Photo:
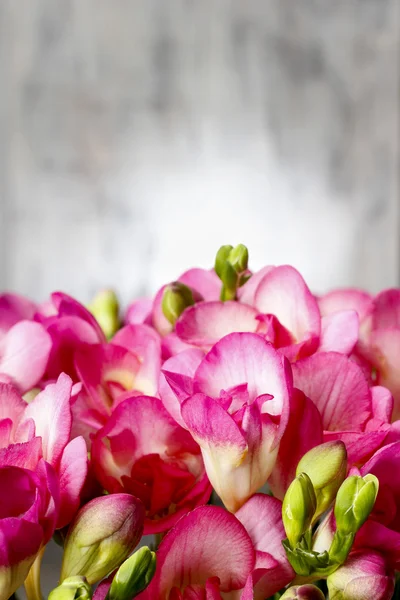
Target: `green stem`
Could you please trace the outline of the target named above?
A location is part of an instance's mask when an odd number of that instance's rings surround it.
[[[43,547],[38,554],[29,572],[24,584],[25,589],[28,600],[43,600],[41,589],[40,574],[42,558],[44,553],[45,547]]]

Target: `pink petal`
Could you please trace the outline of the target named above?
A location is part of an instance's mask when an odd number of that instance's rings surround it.
[[[157,293],[155,297],[153,302],[152,315],[152,325],[158,332],[162,337],[172,332],[173,328],[172,324],[170,323],[164,315],[162,308],[162,302],[164,291],[167,285],[163,285]]]
[[[389,430],[382,430],[365,432],[344,431],[340,432],[336,431],[332,432],[328,431],[324,431],[324,442],[335,440],[340,440],[344,442],[346,446],[348,465],[360,465],[366,462],[384,442],[387,443],[387,441]]]
[[[117,332],[112,341],[112,344],[124,347],[139,358],[141,364],[136,374],[135,383],[135,388],[145,394],[152,395],[156,395],[158,391],[158,382],[161,366],[161,339],[158,333],[153,329],[146,325],[129,325]]]
[[[71,425],[72,420],[70,402],[72,383],[71,378],[64,374],[61,374],[56,383],[47,385],[45,389],[37,395],[33,401],[27,405],[24,416],[24,420],[33,419],[36,430],[36,435],[42,437],[43,458],[57,469],[64,449],[70,439]]]
[[[220,293],[222,284],[220,279],[213,270],[207,270],[199,268],[192,268],[184,273],[179,277],[179,281],[183,283],[200,294],[204,300],[209,301],[219,300]]]
[[[323,317],[321,323],[321,337],[318,352],[323,352],[334,351],[349,355],[352,351],[358,340],[359,326],[359,319],[358,314],[354,311],[342,311],[334,313],[328,316]]]
[[[0,340],[4,336],[11,327],[21,320],[31,320],[33,317],[37,309],[36,304],[30,300],[16,294],[5,293],[7,294],[0,295]]]
[[[1,352],[0,365],[0,372],[12,377],[22,392],[29,390],[39,382],[45,371],[51,347],[51,339],[49,335],[40,324],[29,321],[20,321],[9,330],[3,341]]]
[[[256,294],[258,287],[264,276],[275,268],[274,266],[266,266],[256,272],[252,274],[250,278],[243,286],[238,289],[237,295],[240,302],[254,306],[255,293]]]
[[[317,303],[300,274],[297,270],[290,266],[280,266],[270,271],[264,276],[257,289],[255,297],[255,306],[262,313],[275,315],[279,321],[294,337],[297,343],[320,335],[320,314]]]
[[[378,384],[388,388],[393,395],[394,399],[394,408],[392,417],[394,421],[400,418],[400,370],[398,367],[400,359],[400,329],[380,329],[372,332],[371,339],[371,345],[377,359],[378,369]]]
[[[283,357],[267,342],[260,335],[252,333],[232,333],[216,343],[202,361],[195,374],[195,390],[214,397],[219,397],[222,390],[228,390],[236,386],[246,383],[251,401],[262,394],[270,394],[275,398],[268,403],[268,414],[281,414],[283,407],[288,400],[291,383],[291,375],[288,371]]]
[[[304,392],[316,405],[321,415],[324,429],[334,431],[350,430],[361,431],[367,419],[372,415],[372,405],[368,385],[361,370],[353,361],[338,353],[330,352],[328,353],[320,353],[297,362],[292,367],[295,386]]]
[[[185,342],[178,337],[174,331],[162,337],[162,355],[165,360],[182,352],[189,349],[193,348],[193,346]]]
[[[334,290],[323,296],[318,299],[318,303],[322,316],[326,316],[340,311],[349,310],[355,310],[359,316],[360,322],[364,320],[370,313],[372,309],[372,297],[367,293],[361,290],[348,288],[349,289],[342,289]]]
[[[12,594],[24,581],[40,547],[43,540],[43,532],[41,526],[37,523],[27,521],[21,518],[4,518],[0,520],[0,582],[2,586],[1,590],[5,598]]]
[[[165,407],[178,424],[186,428],[186,426],[181,416],[180,408],[179,393],[178,389],[170,386],[167,379],[166,375],[163,371],[169,374],[175,373],[186,377],[185,382],[192,379],[204,355],[203,351],[196,349],[191,349],[182,352],[166,361],[163,365],[163,369],[160,375],[159,384],[159,393],[162,401]],[[178,395],[172,390],[177,389]],[[193,387],[191,387],[191,393],[193,393]]]
[[[39,461],[42,457],[41,438],[36,437],[27,442],[12,444],[5,448],[0,449],[0,467],[11,466],[19,467],[31,470],[35,470]]]
[[[140,368],[140,361],[133,353],[120,346],[113,344],[92,344],[78,350],[75,355],[75,366],[80,378],[88,393],[95,401],[98,405],[99,410],[104,407],[109,412],[112,401],[112,393],[109,386],[114,385],[122,392],[131,390],[135,387],[136,375]]]
[[[380,386],[373,386],[370,390],[371,394],[373,411],[374,418],[379,420],[383,423],[390,423],[392,419],[393,405],[393,396],[387,388]]]
[[[222,508],[211,506],[204,506],[196,509],[182,518],[163,540],[157,552],[157,567],[156,574],[148,589],[148,598],[168,598],[170,590],[175,587],[182,589],[189,585],[204,585],[212,577],[219,577],[221,591],[226,592],[243,588],[254,566],[255,557],[252,543],[245,529],[237,519]]]
[[[208,477],[211,483],[229,510],[234,511],[252,494],[250,476],[251,472],[248,465],[244,463],[248,449],[246,441],[240,429],[233,419],[217,401],[202,394],[197,394],[182,402],[181,415],[188,429],[201,448]],[[261,484],[265,483],[269,473]]]
[[[152,299],[148,298],[142,298],[144,299],[139,299],[130,304],[126,312],[125,319],[126,324],[136,324],[147,323],[151,316],[152,306]]]
[[[176,324],[176,333],[181,339],[187,343],[203,347],[211,346],[225,336],[234,332],[256,332],[259,324],[256,318],[258,313],[255,309],[250,306],[236,302],[216,302],[200,302],[186,309]]]
[[[382,292],[375,297],[373,305],[372,324],[373,329],[400,328],[400,289],[389,289]]]
[[[21,397],[13,385],[0,383],[0,420],[5,419],[11,419],[13,426],[12,430],[15,432],[16,429],[26,408],[26,402]]]
[[[75,515],[80,505],[80,495],[87,476],[88,464],[87,448],[85,441],[82,437],[77,437],[68,443],[63,452],[58,473],[59,477],[60,493],[60,510],[56,528],[59,529],[69,524]]]
[[[302,456],[312,448],[322,443],[323,439],[323,431],[321,417],[318,410],[312,401],[306,397],[303,393],[295,388],[290,401],[290,407],[289,420],[280,443],[277,460],[274,468],[268,481],[275,497],[283,499],[286,491],[290,484],[296,476],[296,467]]]
[[[105,342],[105,336],[100,326],[94,316],[79,302],[70,296],[62,292],[54,292],[51,296],[52,301],[58,311],[60,317],[68,316],[71,317],[77,317],[89,324],[94,331],[98,342]]]

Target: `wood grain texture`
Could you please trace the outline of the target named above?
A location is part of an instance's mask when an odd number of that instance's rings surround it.
[[[0,63],[1,241],[0,286],[42,298],[58,287],[87,300],[99,286],[114,285],[125,299],[154,289],[192,264],[209,264],[219,244],[243,241],[251,247],[254,265],[291,262],[301,269],[315,290],[322,290],[334,285],[361,285],[374,290],[398,283],[399,263],[398,245],[399,0],[173,0],[2,0],[0,7]]]

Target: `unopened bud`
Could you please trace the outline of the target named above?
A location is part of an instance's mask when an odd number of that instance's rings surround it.
[[[90,584],[96,583],[118,567],[131,553],[139,541],[143,531],[144,515],[144,508],[140,500],[129,494],[112,494],[96,498],[85,505],[79,512],[71,526],[66,538],[60,580],[64,581],[67,577],[74,575],[84,576]]]
[[[96,295],[89,306],[88,309],[97,320],[107,339],[110,339],[118,330],[120,326],[119,311],[119,305],[117,297],[113,290],[103,290]]]
[[[341,440],[336,440],[316,446],[304,455],[298,464],[296,474],[303,472],[309,476],[314,488],[317,504],[317,508],[314,517],[314,521],[327,510],[335,498],[339,488],[346,476],[347,470],[347,454],[345,445]]]
[[[92,590],[85,577],[73,576],[64,580],[61,585],[52,590],[48,596],[48,600],[90,600],[92,597]]]
[[[136,552],[123,563],[115,575],[112,582],[107,596],[107,600],[130,600],[144,590],[150,583],[154,575],[156,567],[156,554],[147,547],[143,547]]]
[[[325,597],[322,591],[317,587],[313,585],[309,584],[304,584],[306,585],[294,586],[288,588],[281,598],[281,600],[325,600]]]
[[[162,308],[164,315],[173,326],[177,320],[186,308],[194,304],[194,299],[192,291],[188,286],[180,282],[174,282],[168,285],[167,285],[164,291],[162,301]]]
[[[230,251],[228,259],[230,263],[234,268],[237,273],[241,273],[247,270],[248,266],[248,262],[249,256],[248,250],[246,246],[241,243],[234,248]]]
[[[228,260],[230,252],[233,250],[233,246],[229,245],[225,245],[220,247],[218,251],[216,256],[214,268],[216,273],[221,280],[222,278],[223,270],[225,265]]]
[[[310,528],[316,508],[316,498],[312,483],[308,475],[304,473],[300,473],[293,481],[286,492],[283,502],[282,509],[282,518],[287,537],[292,548],[294,548],[303,536]]]
[[[373,474],[367,474],[365,477],[353,476],[348,477],[342,484],[337,493],[334,512],[336,520],[337,530],[340,534],[355,534],[365,522],[373,508],[379,489],[379,481]]]

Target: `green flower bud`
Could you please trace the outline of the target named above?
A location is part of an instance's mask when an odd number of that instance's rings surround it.
[[[309,476],[305,473],[300,473],[293,481],[289,487],[285,495],[282,507],[282,518],[287,537],[292,548],[295,548],[302,537],[310,528],[317,504],[314,490]]]
[[[136,552],[121,565],[113,579],[107,596],[107,600],[130,600],[144,590],[149,584],[154,575],[156,568],[156,554],[147,547],[143,547]]]
[[[369,474],[364,477],[354,476],[348,477],[342,484],[337,493],[334,512],[338,531],[342,534],[355,534],[367,519],[374,505],[379,489],[379,481],[374,475]]]
[[[61,585],[52,590],[48,596],[48,600],[90,600],[92,597],[92,590],[85,577],[73,576],[64,580]]]
[[[306,585],[293,586],[287,589],[285,593],[281,596],[281,600],[325,600],[325,596],[321,590],[315,586],[310,584],[304,584]]]
[[[119,305],[117,297],[113,290],[102,290],[93,299],[91,303],[88,307],[89,310],[98,322],[107,339],[109,339],[117,332],[120,327],[119,310]]]
[[[60,581],[64,581],[68,577],[75,575],[84,576],[90,584],[96,583],[120,566],[123,561],[129,556],[139,541],[143,532],[144,508],[141,502],[130,494],[117,493],[99,497],[92,500],[81,509],[70,528],[65,542]]]
[[[216,273],[221,280],[223,271],[225,265],[228,260],[230,253],[233,249],[233,246],[229,245],[221,246],[217,253],[214,268]]]
[[[162,308],[164,315],[171,324],[174,326],[177,320],[186,308],[194,304],[194,300],[192,290],[187,286],[180,282],[174,282],[168,285],[167,285],[164,291],[162,301]]]
[[[242,244],[239,244],[229,252],[228,260],[234,268],[237,273],[241,273],[246,270],[247,270],[248,266],[248,261],[249,255],[247,247]]]
[[[296,474],[303,472],[307,474],[311,480],[314,488],[317,503],[317,507],[313,521],[314,521],[327,510],[335,498],[338,490],[345,478],[347,470],[347,454],[345,445],[340,439],[322,444],[312,449],[304,455],[298,464]]]

